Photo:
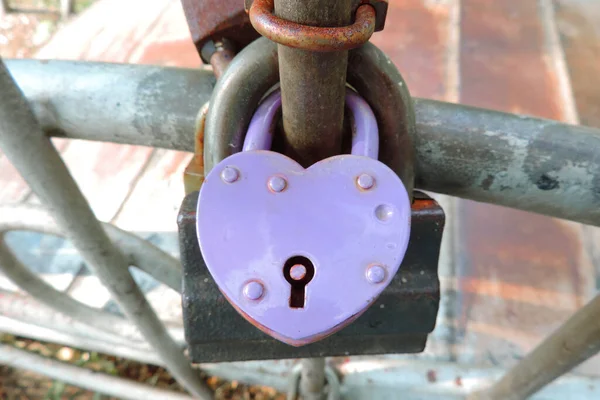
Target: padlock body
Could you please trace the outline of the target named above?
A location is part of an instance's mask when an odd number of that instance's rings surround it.
[[[218,164],[207,178],[201,190],[198,206],[198,236],[201,249],[210,272],[223,293],[237,310],[256,327],[290,345],[299,346],[319,340],[348,325],[370,306],[395,275],[402,262],[408,244],[410,229],[410,206],[408,194],[398,176],[384,164],[369,157],[350,155],[340,155],[323,160],[305,169],[293,160],[281,154],[269,151],[251,151],[234,154]],[[303,263],[310,272],[310,281],[303,285],[300,294],[286,272],[288,263]],[[261,291],[249,296],[247,290],[252,287]]]
[[[179,217],[179,226],[182,264],[184,269],[183,298],[185,335],[189,346],[189,352],[193,362],[239,361],[257,359],[277,359],[303,357],[397,353],[416,353],[424,349],[428,333],[434,329],[439,303],[439,283],[437,273],[438,259],[444,223],[444,213],[436,202],[418,193],[412,206],[412,227],[410,241],[401,269],[371,307],[353,323],[344,329],[323,340],[301,347],[291,347],[272,338],[250,325],[228,302],[215,284],[204,263],[197,240],[196,229],[196,209],[198,192],[186,196]]]

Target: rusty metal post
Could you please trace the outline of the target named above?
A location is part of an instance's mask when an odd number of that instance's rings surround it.
[[[576,313],[556,331],[531,352],[505,375],[502,379],[488,389],[471,395],[467,400],[521,400],[527,398],[542,388],[600,351],[600,295],[597,295],[594,299]]]
[[[344,110],[344,100],[348,55],[348,51],[320,53],[290,48],[278,44],[278,51],[285,146],[285,152],[304,166],[308,166],[320,160],[341,153]],[[351,22],[352,0],[275,0],[275,14],[284,19],[307,25],[328,27],[349,25]],[[325,359],[303,360],[301,392],[307,400],[320,398],[325,382],[324,370],[325,366]]]
[[[321,53],[289,48],[279,44],[279,61],[286,153],[305,166],[341,152],[346,74],[348,55],[347,51]],[[275,0],[275,14],[283,19],[307,25],[326,27],[350,25],[352,18],[352,0]]]

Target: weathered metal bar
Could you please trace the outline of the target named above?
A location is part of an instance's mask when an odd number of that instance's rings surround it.
[[[323,396],[323,389],[325,381],[325,358],[308,358],[301,360],[301,367],[300,392],[305,400],[322,400]]]
[[[156,349],[173,375],[192,393],[202,398],[211,398],[212,394],[186,360],[181,349],[169,335],[165,327],[158,318],[128,271],[129,263],[125,256],[115,248],[98,221],[56,150],[40,128],[23,94],[19,89],[1,60],[0,61],[0,147],[6,156],[30,185],[39,198],[47,205],[57,223],[67,235],[128,317],[137,327],[148,342]]]
[[[8,279],[24,291],[30,294],[41,302],[97,329],[115,334],[122,332],[125,336],[136,337],[140,340],[139,334],[131,326],[125,319],[119,316],[99,309],[88,306],[74,299],[69,295],[57,290],[31,271],[18,260],[6,245],[0,234],[0,268]]]
[[[417,131],[415,138],[416,150],[416,187],[430,191],[552,216],[593,225],[600,226],[600,130],[558,122],[426,100],[415,100]]]
[[[415,99],[417,129],[415,146],[417,188],[600,226],[600,158],[600,130],[548,120],[527,117],[429,100]],[[37,118],[47,135],[194,151],[194,120],[199,108],[209,97],[215,80],[210,72],[142,66],[51,61],[15,60],[7,63],[33,107]],[[253,65],[249,74],[260,73],[265,70]],[[232,114],[230,118],[242,118]],[[237,95],[247,96],[243,91]],[[97,110],[111,110],[106,113]]]
[[[278,45],[279,64],[281,83],[284,137],[286,153],[306,167],[327,157],[339,154],[341,150],[344,112],[344,100],[348,51],[325,53],[319,53],[290,48],[283,45]],[[283,19],[306,25],[325,27],[350,25],[352,18],[352,0],[275,0],[275,14]]]
[[[468,397],[469,400],[524,400],[581,363],[600,352],[600,295],[597,295],[594,299],[581,309],[508,372],[504,375],[502,379],[486,390],[475,393]]]
[[[8,60],[6,64],[33,107],[36,116],[43,129],[51,135],[113,142],[194,151],[195,118],[201,106],[209,100],[216,81],[212,71],[121,64],[28,60]],[[75,132],[86,132],[82,137]]]
[[[182,273],[182,268],[179,260],[151,243],[132,233],[123,230],[109,223],[102,223],[104,229],[112,241],[128,259],[130,265],[136,267],[145,272],[160,282],[179,292],[181,291]],[[26,231],[33,231],[61,237],[65,236],[45,209],[39,206],[27,205],[0,205],[0,233],[19,230]]]
[[[126,344],[119,344],[104,341],[98,338],[89,338],[78,335],[73,332],[61,332],[55,327],[50,328],[36,325],[18,320],[13,319],[0,315],[0,331],[4,333],[36,340],[59,344],[89,351],[93,351],[150,364],[163,366],[163,363],[153,350],[147,347],[136,347],[134,342],[130,342]]]
[[[167,400],[192,400],[192,397],[171,391],[157,388],[128,379],[116,377],[55,360],[34,354],[25,350],[21,350],[5,344],[0,344],[0,363],[15,368],[30,370],[57,380],[111,396],[123,399],[138,400],[156,399]]]
[[[84,338],[109,343],[118,347],[130,343],[132,339],[123,335],[118,335],[94,328],[38,301],[31,296],[27,294],[0,289],[0,296],[2,296],[2,301],[0,301],[0,316],[13,320],[17,320],[24,323],[35,325],[41,328],[50,329],[63,334],[68,333]],[[152,349],[144,342],[134,342],[147,351]]]
[[[3,234],[10,231],[19,230],[28,230],[60,236],[64,236],[46,212],[39,207],[31,206],[1,206],[0,211],[0,267],[8,278],[19,287],[43,303],[74,318],[100,330],[111,333],[118,337],[123,336],[140,340],[139,334],[129,321],[111,313],[91,307],[77,301],[70,296],[55,289],[31,271],[16,258],[4,241]],[[177,291],[181,291],[182,273],[181,266],[177,260],[148,242],[132,234],[108,224],[103,224],[104,228],[111,239],[123,254],[128,258],[130,265],[134,265]]]

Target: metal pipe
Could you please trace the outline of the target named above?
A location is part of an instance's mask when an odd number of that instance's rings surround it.
[[[101,223],[105,231],[113,242],[129,260],[129,264],[142,270],[160,282],[170,287],[180,294],[183,275],[182,268],[179,260],[147,241],[133,234],[108,223]],[[45,209],[39,206],[22,205],[8,205],[0,206],[0,233],[19,230],[43,233],[61,237],[65,236]]]
[[[148,348],[134,346],[132,342],[124,344],[103,341],[97,338],[88,338],[77,335],[72,332],[60,332],[55,327],[51,328],[44,327],[5,317],[0,314],[0,331],[9,334],[62,345],[102,353],[153,365],[164,366],[161,360],[152,349]]]
[[[0,268],[7,278],[24,291],[30,294],[39,301],[47,305],[99,330],[115,334],[122,332],[126,336],[140,340],[141,338],[136,330],[123,318],[117,315],[92,307],[86,305],[74,299],[69,295],[57,290],[31,271],[18,260],[4,242],[2,235],[0,235]]]
[[[0,296],[2,296],[2,301],[0,301],[0,316],[26,323],[53,330],[62,333],[70,333],[86,339],[101,341],[117,345],[124,345],[132,342],[132,339],[123,335],[117,335],[101,330],[96,329],[90,326],[35,300],[32,296],[22,293],[0,289]],[[147,348],[146,351],[151,351],[150,347],[144,342],[135,342],[141,347]]]
[[[131,338],[125,333],[135,329],[131,323],[126,320],[122,321],[114,327],[123,326],[123,330],[117,329],[112,329],[116,334],[107,333],[103,330],[96,330],[80,323],[76,320],[64,317],[51,309],[43,309],[37,314],[31,309],[43,307],[35,302],[28,302],[24,296],[10,293],[0,290],[0,295],[5,301],[0,302],[0,313],[9,317],[55,329],[63,327],[62,331],[74,332],[112,343],[131,343]],[[157,247],[133,234],[105,223],[104,228],[110,238],[129,260],[130,265],[133,265],[179,293],[181,292],[182,273],[179,261]],[[41,206],[24,205],[0,206],[0,234],[11,230],[30,231],[64,237],[63,233],[45,210]],[[169,331],[172,337],[184,345],[182,328],[170,326]],[[138,342],[141,347],[148,348],[146,342]],[[34,289],[27,289],[30,293]]]
[[[280,83],[282,102],[284,152],[302,165],[307,167],[322,159],[340,154],[342,145],[347,65],[348,67],[348,51],[321,53],[293,48],[278,44],[278,51]],[[352,20],[352,0],[274,0],[275,14],[284,20],[305,25],[321,27],[336,27],[349,25]],[[325,358],[302,360],[301,391],[307,400],[321,399],[325,380]]]
[[[495,204],[598,226],[600,224],[600,130],[528,117],[427,100],[415,100],[416,120],[416,186],[424,190]]]
[[[325,383],[325,358],[312,358],[310,359],[301,359],[301,367],[300,392],[304,400],[323,400],[323,391]]]
[[[416,182],[417,188],[600,226],[600,158],[600,130],[558,122],[422,99],[414,99],[416,118],[415,148]],[[210,72],[142,66],[51,61],[15,60],[7,63],[33,106],[36,115],[47,135],[159,147],[194,152],[194,119],[201,104],[208,99],[215,80]],[[257,105],[262,95],[252,98],[254,91],[264,93],[277,81],[277,56],[275,50],[262,59],[258,55],[262,51],[259,47],[272,45],[259,40],[252,46],[257,57],[252,59],[241,73],[248,85],[240,88],[230,76],[218,83],[228,87],[247,104]],[[245,128],[231,133],[231,143],[241,143],[239,149],[229,147],[219,153],[207,154],[205,159],[207,171],[216,163],[211,157],[221,158],[239,150],[254,110],[240,106],[222,120],[213,112],[211,123],[216,130],[230,125],[233,118]],[[380,150],[380,157],[392,146],[382,144]],[[265,76],[273,75],[275,81],[264,84]],[[108,115],[97,110],[111,110]]]
[[[473,394],[468,397],[469,400],[522,400],[528,398],[545,386],[591,357],[600,352],[600,295],[597,295],[594,299],[572,316],[550,336],[531,352],[497,382],[488,389]]]
[[[216,81],[212,71],[122,64],[73,62],[67,61],[9,60],[6,63],[12,75],[26,95],[42,128],[52,136],[88,139],[127,144],[134,144],[194,152],[195,119],[199,109],[209,100]]]
[[[29,184],[38,197],[47,205],[57,223],[73,243],[89,266],[103,283],[128,317],[138,328],[144,337],[164,360],[170,371],[187,390],[200,397],[208,399],[212,397],[212,393],[188,363],[181,349],[169,335],[165,327],[158,318],[128,271],[128,261],[124,255],[116,249],[97,220],[82,193],[74,181],[60,156],[50,141],[46,138],[25,98],[10,75],[3,62],[0,62],[0,147],[6,156]]]
[[[192,397],[171,391],[157,388],[128,379],[120,378],[51,359],[9,346],[4,344],[0,344],[0,363],[18,369],[26,369],[47,376],[53,379],[90,390],[123,399],[140,400],[154,399],[169,400],[192,400]]]
[[[320,53],[291,48],[278,44],[279,67],[282,96],[282,104],[285,152],[306,167],[320,160],[341,153],[344,111],[344,99],[348,58],[348,51]],[[349,25],[352,21],[352,0],[275,0],[275,14],[283,19],[302,24],[323,27],[336,27]]]
[[[167,367],[157,353],[145,342],[137,341],[123,335],[108,334],[85,324],[37,301],[30,296],[22,293],[0,289],[0,295],[2,299],[0,303],[0,331],[44,341],[60,343],[73,347],[106,353],[124,358],[130,358],[138,361]],[[182,322],[177,326],[171,326],[169,332],[183,348],[184,344]]]

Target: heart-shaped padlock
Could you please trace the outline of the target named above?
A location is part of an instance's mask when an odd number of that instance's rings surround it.
[[[203,258],[219,289],[241,315],[264,332],[290,345],[299,346],[319,340],[341,329],[362,314],[374,301],[395,275],[405,254],[409,240],[411,211],[409,197],[403,183],[390,168],[378,161],[378,132],[376,120],[368,104],[354,92],[348,90],[345,102],[354,115],[352,154],[335,156],[321,161],[306,169],[284,155],[271,151],[273,120],[281,106],[280,92],[272,93],[259,107],[252,120],[245,139],[243,151],[230,156],[218,164],[207,176],[201,189],[198,202],[197,232]]]

